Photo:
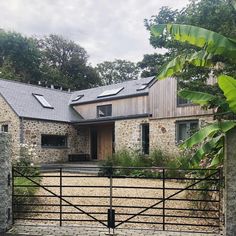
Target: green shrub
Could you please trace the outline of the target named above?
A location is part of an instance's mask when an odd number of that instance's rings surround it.
[[[179,157],[174,157],[164,154],[160,149],[156,149],[152,152],[151,152],[149,157],[143,155],[138,152],[125,150],[119,151],[106,159],[103,163],[100,172],[101,175],[106,175],[111,174],[111,168],[108,168],[113,166],[120,167],[153,167],[168,168],[165,172],[167,177],[181,177],[185,173],[175,169],[189,169],[189,158],[183,155]],[[125,175],[139,177],[157,177],[162,175],[162,170],[152,169],[125,169],[120,168],[113,171],[113,175]]]
[[[38,167],[34,167],[32,160],[35,154],[34,149],[35,148],[31,145],[24,144],[20,146],[20,155],[17,160],[14,164],[14,195],[15,210],[21,211],[22,210],[26,210],[30,207],[26,207],[21,204],[34,202],[37,200],[35,197],[31,197],[27,198],[26,196],[28,195],[33,196],[37,191],[39,187],[35,186],[35,184],[31,180],[36,181],[34,182],[40,183],[41,179],[40,175],[40,171]]]

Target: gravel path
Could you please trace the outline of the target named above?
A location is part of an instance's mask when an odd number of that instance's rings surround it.
[[[77,205],[83,212],[90,212],[91,216],[105,223],[107,220],[107,211],[110,199],[109,198],[110,191],[109,187],[110,181],[108,178],[94,176],[86,177],[82,174],[63,173],[63,177],[62,182],[64,186],[62,194],[64,199],[72,204]],[[153,188],[162,188],[163,182],[159,180],[143,179],[118,178],[113,180],[113,186],[118,187],[113,189],[113,205],[116,212],[116,224],[125,220],[138,213],[144,209],[144,207],[149,207],[158,202],[158,198],[163,198],[163,191],[159,189],[148,189],[148,187]],[[165,223],[176,224],[174,223],[183,224],[179,226],[171,225],[166,225],[166,230],[171,230],[212,231],[212,228],[202,227],[187,226],[187,224],[216,224],[216,220],[204,220],[196,218],[183,218],[183,216],[188,217],[199,217],[190,211],[170,210],[166,210],[165,214],[178,216],[180,217],[165,217]],[[126,228],[138,228],[162,230],[163,214],[163,210],[157,208],[162,208],[163,203],[157,205],[155,209],[150,209],[144,212],[142,216],[136,216],[128,222],[135,222],[133,223],[124,223],[119,227]],[[67,202],[61,201],[66,206],[62,206],[64,226],[71,225],[76,225],[103,226],[98,222],[88,222],[91,218],[72,206],[69,206]],[[44,206],[38,207],[37,211],[44,211],[51,212],[46,214],[42,213],[29,215],[27,217],[37,218],[41,219],[40,224],[50,224],[58,225],[60,222],[49,222],[48,219],[59,219],[60,206]],[[190,202],[184,201],[167,200],[165,204],[165,208],[193,208]],[[42,175],[56,175],[50,178],[44,177],[41,183],[43,185],[59,185],[60,181],[57,174],[51,173],[45,173]],[[38,202],[45,204],[60,204],[60,199],[53,197],[39,198]],[[187,185],[183,183],[170,181],[166,181],[165,188],[183,188]],[[53,195],[42,188],[40,188],[36,195]],[[59,195],[60,191],[59,187],[46,187],[51,191]],[[165,190],[165,198],[176,192],[178,190]],[[182,192],[174,197],[180,199],[186,198],[186,192]],[[68,187],[72,185],[81,186],[88,186],[86,187]],[[122,186],[125,187],[134,187],[132,188],[118,188]],[[144,187],[147,189],[140,189],[136,187]],[[37,224],[36,220],[31,223]],[[97,186],[103,186],[102,188]]]

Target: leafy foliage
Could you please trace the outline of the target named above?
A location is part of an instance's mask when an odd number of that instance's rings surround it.
[[[227,101],[231,110],[235,113],[236,113],[236,80],[229,76],[223,75],[222,75],[218,77],[218,82],[220,87],[224,93],[224,94],[227,99]]]
[[[122,82],[129,80],[137,79],[138,78],[139,70],[135,64],[135,63],[129,61],[116,59],[115,61],[105,61],[102,63],[97,64],[96,70],[99,75],[100,76],[102,85],[107,85]]]
[[[63,38],[57,35],[50,35],[40,39],[36,38],[27,38],[18,33],[0,30],[0,73],[2,78],[13,80],[17,80],[22,82],[34,84],[39,84],[43,86],[48,86],[53,85],[57,88],[72,89],[83,89],[92,87],[100,84],[100,78],[94,69],[87,63],[88,55],[84,48],[72,41]]]
[[[145,26],[149,32],[153,26],[163,24],[180,24],[198,26],[218,33],[230,38],[236,38],[236,13],[232,7],[233,1],[227,0],[199,0],[201,1],[190,0],[188,5],[184,8],[179,10],[174,10],[167,7],[161,8],[158,14],[153,16],[148,20],[145,20]],[[212,62],[213,66],[217,62],[221,62],[225,65],[221,68],[217,67],[212,68],[206,67],[196,67],[191,64],[185,64],[184,68],[175,75],[179,80],[180,88],[186,88],[190,90],[209,92],[213,94],[220,93],[216,86],[211,91],[211,87],[204,85],[211,71],[216,75],[224,73],[236,77],[236,72],[235,65],[232,61],[225,57],[219,56],[214,56]],[[181,54],[184,58],[187,55],[193,55],[197,50],[196,46],[174,40],[166,34],[164,34],[159,37],[150,36],[150,42],[153,47],[159,49],[165,49],[164,54],[159,56],[167,57],[169,62]],[[162,66],[165,66],[166,60],[162,63],[156,63],[156,65],[149,64],[147,63],[145,70],[152,72],[149,68],[153,68],[158,67],[157,73],[150,75],[155,75],[160,72]]]
[[[219,85],[227,99],[220,96],[196,91],[183,90],[179,94],[195,103],[209,107],[207,108],[217,107],[215,117],[219,120],[202,128],[197,132],[195,133],[180,146],[183,148],[195,148],[196,150],[191,160],[194,166],[202,166],[207,167],[218,166],[222,163],[223,157],[223,142],[225,133],[236,126],[236,122],[231,120],[224,121],[221,119],[229,119],[230,117],[225,114],[236,112],[236,82],[231,76],[221,75],[218,80]],[[161,79],[177,74],[185,69],[188,64],[204,67],[208,66],[215,62],[219,63],[224,58],[235,66],[236,58],[236,42],[234,39],[228,38],[218,33],[205,29],[191,25],[169,24],[159,24],[161,25],[152,26],[151,30],[153,36],[161,40],[164,36],[165,37],[173,41],[177,41],[183,43],[187,43],[195,47],[194,51],[189,54],[180,55],[175,58],[166,65],[158,76]],[[197,51],[198,47],[201,50]],[[213,70],[214,66],[210,68]]]

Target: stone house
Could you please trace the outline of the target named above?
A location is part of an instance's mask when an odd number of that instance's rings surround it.
[[[13,157],[18,155],[20,143],[35,144],[38,163],[61,162],[69,160],[100,160],[105,158],[120,149],[138,150],[146,155],[155,149],[160,149],[167,153],[178,154],[177,143],[189,136],[190,131],[207,122],[212,121],[212,112],[204,110],[197,106],[177,97],[177,81],[171,78],[157,82],[154,77],[149,77],[116,84],[72,92],[68,92],[22,83],[0,79],[0,127],[2,132],[9,132],[12,137]]]

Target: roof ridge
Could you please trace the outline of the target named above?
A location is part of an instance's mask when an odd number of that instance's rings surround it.
[[[58,92],[63,93],[65,93],[69,95],[70,93],[70,96],[73,92],[64,91],[56,89],[49,88],[45,87],[43,87],[39,85],[30,84],[19,81],[11,80],[0,78],[0,81],[4,81],[12,83],[19,84],[31,87],[34,87],[47,90]]]

